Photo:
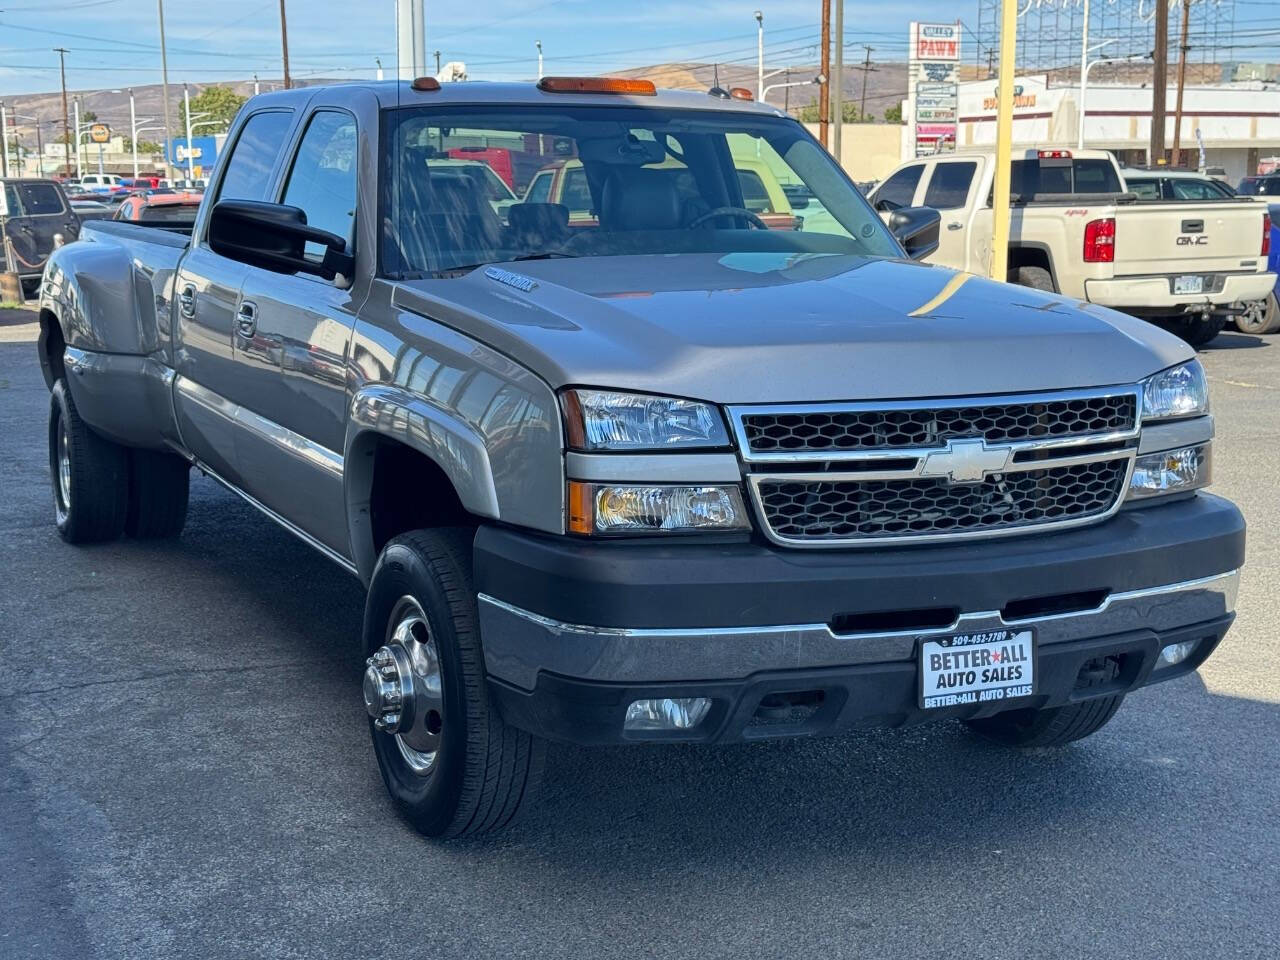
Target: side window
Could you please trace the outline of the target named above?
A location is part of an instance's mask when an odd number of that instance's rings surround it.
[[[888,178],[875,193],[874,204],[877,210],[893,210],[911,206],[913,198],[923,170],[923,164],[915,164],[901,169]]]
[[[1127,191],[1137,196],[1141,200],[1161,200],[1159,181],[1153,180],[1126,180]]]
[[[940,210],[964,208],[977,167],[976,162],[958,162],[940,162],[936,164],[922,204]]]
[[[26,215],[30,216],[53,215],[61,214],[64,208],[58,189],[50,183],[34,182],[20,184],[23,207]]]
[[[530,203],[546,203],[549,197],[552,177],[551,172],[543,172],[536,175],[529,187],[523,202]]]
[[[572,212],[583,213],[590,212],[593,205],[585,171],[582,167],[572,167],[565,171],[563,189],[562,187],[560,202]]]
[[[745,208],[755,213],[773,213],[767,190],[759,174],[749,170],[737,169],[738,178]]]
[[[354,238],[354,226],[357,200],[356,127],[354,118],[345,112],[319,111],[311,118],[297,152],[288,179],[282,203],[302,209],[306,214],[308,224],[346,238],[349,250]],[[304,254],[311,259],[322,259],[325,249],[318,243],[308,243]]]
[[[278,157],[283,148],[292,117],[289,112],[264,112],[252,116],[242,129],[232,150],[216,199],[266,200],[270,184],[271,173]]]
[[[22,216],[22,209],[15,184],[8,182],[4,183],[4,192],[7,210],[7,216],[14,217]]]

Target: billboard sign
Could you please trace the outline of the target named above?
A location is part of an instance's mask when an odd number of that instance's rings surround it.
[[[110,141],[111,133],[110,127],[104,123],[93,123],[89,129],[89,136],[92,143],[99,144],[105,144]]]
[[[913,130],[914,152],[917,157],[956,149],[958,108],[958,65],[961,55],[959,23],[942,24],[914,22],[910,24],[909,115]]]

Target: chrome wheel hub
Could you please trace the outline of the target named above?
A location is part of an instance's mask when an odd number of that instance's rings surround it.
[[[71,466],[69,438],[64,421],[59,417],[57,436],[57,474],[58,490],[63,511],[69,510],[71,503]]]
[[[386,642],[367,659],[363,682],[363,694],[366,708],[377,731],[394,736],[408,767],[422,776],[431,772],[440,743],[444,719],[441,670],[437,647],[422,608],[412,597],[404,596],[396,603],[388,623]]]

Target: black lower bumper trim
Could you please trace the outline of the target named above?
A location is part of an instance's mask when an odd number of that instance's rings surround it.
[[[507,722],[546,738],[586,745],[654,741],[731,742],[780,737],[823,735],[855,728],[904,726],[939,719],[971,719],[1013,709],[1055,707],[1085,698],[1126,692],[1194,670],[1212,653],[1233,621],[1233,615],[1161,633],[1147,630],[1042,646],[1036,654],[1037,693],[1029,698],[924,710],[918,704],[918,667],[915,660],[818,669],[759,673],[742,680],[647,684],[619,684],[585,681],[542,672],[533,691],[524,691],[490,678],[490,692]],[[628,705],[638,699],[708,697],[713,707],[692,731],[624,732],[623,723]],[[1077,680],[1087,664],[1100,658],[1113,658],[1118,666],[1116,679],[1104,687],[1079,688]],[[1156,667],[1160,650],[1168,644],[1191,640],[1200,641],[1190,658],[1174,666]],[[778,704],[801,704],[793,709],[778,708]]]
[[[756,542],[632,541],[594,542],[579,538],[547,536],[493,526],[480,527],[475,543],[475,572],[477,591],[561,623],[623,628],[714,628],[806,623],[839,623],[842,616],[944,609],[966,612],[993,611],[1030,599],[1131,591],[1208,577],[1243,566],[1245,526],[1241,513],[1228,501],[1202,493],[1180,502],[1124,511],[1099,525],[1058,532],[959,543],[873,549],[808,550],[779,548]]]

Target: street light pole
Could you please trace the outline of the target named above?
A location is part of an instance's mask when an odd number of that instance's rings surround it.
[[[174,165],[172,156],[173,148],[170,117],[170,99],[168,82],[163,0],[157,0],[158,6],[160,45],[162,61],[162,95],[164,103],[165,170],[168,177],[172,178]]]
[[[1142,61],[1148,59],[1148,55],[1133,55],[1128,57],[1110,58],[1100,58],[1088,63],[1083,71],[1081,90],[1081,100],[1078,111],[1079,117],[1079,125],[1077,143],[1077,149],[1084,149],[1084,129],[1087,113],[1085,97],[1087,93],[1087,85],[1088,77],[1093,68],[1102,64],[1112,64]],[[1108,40],[1096,45],[1090,51],[1098,49],[1114,41]]]
[[[799,81],[790,81],[765,85],[763,89],[764,97],[767,97],[770,92],[775,89],[786,89],[799,86],[819,85],[825,82],[825,77],[819,73],[818,75],[809,80]]]
[[[835,31],[832,72],[834,78],[832,108],[834,125],[832,152],[839,166],[842,162],[843,94],[844,1],[844,0],[835,0]]]
[[[380,82],[384,80],[384,73],[380,58],[375,58],[376,70],[376,80]],[[256,96],[256,89],[255,94]]]
[[[80,144],[81,121],[80,101],[78,97],[73,100],[74,116],[75,136],[74,140],[75,146],[75,169],[77,178],[82,178],[82,164]],[[70,171],[70,163],[68,154],[68,174]]]
[[[542,42],[537,39],[536,44],[538,59],[537,77],[540,81],[544,75],[544,63]],[[437,72],[439,72],[439,65],[437,60]]]

